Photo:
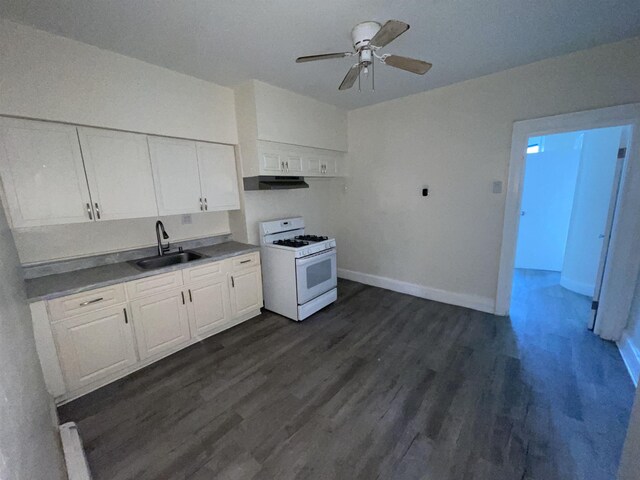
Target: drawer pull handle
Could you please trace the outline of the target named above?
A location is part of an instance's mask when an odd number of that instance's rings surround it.
[[[100,297],[98,298],[80,303],[80,306],[86,306],[90,304],[96,303],[103,300],[103,297]]]
[[[246,259],[248,260],[244,260],[240,262],[241,264],[248,263],[252,261],[251,259]]]

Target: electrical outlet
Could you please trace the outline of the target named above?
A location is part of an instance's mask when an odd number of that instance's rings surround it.
[[[183,214],[182,217],[181,221],[182,225],[192,224],[192,218],[191,214]]]

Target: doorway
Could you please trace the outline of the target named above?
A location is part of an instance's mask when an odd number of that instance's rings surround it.
[[[537,149],[544,151],[543,139],[559,134],[566,134],[618,127],[624,132],[622,143],[626,142],[624,154],[623,159],[615,159],[617,171],[612,176],[619,184],[608,187],[613,199],[605,203],[608,228],[596,234],[603,254],[598,257],[594,284],[575,282],[581,277],[572,273],[565,276],[565,283],[588,294],[593,289],[597,309],[591,319],[584,319],[584,325],[593,327],[595,333],[608,340],[619,340],[627,322],[635,285],[628,280],[637,278],[640,267],[640,223],[636,214],[640,207],[640,146],[637,133],[640,129],[640,104],[632,104],[518,122],[514,123],[502,243],[500,255],[500,266],[495,308],[497,315],[508,315],[510,311],[520,223],[522,218],[531,213],[534,221],[535,216],[526,205],[523,207],[527,153]],[[570,216],[563,256],[562,246],[556,249],[554,258],[561,278],[572,240]],[[585,145],[585,136],[580,139],[564,137],[575,147],[580,146],[580,151]],[[557,211],[574,211],[573,202],[566,201],[563,208],[558,207]],[[578,247],[585,247],[584,234],[576,234]],[[558,189],[571,192],[571,187],[555,185],[554,196]],[[558,176],[568,174],[556,171],[552,182],[559,183]],[[572,189],[574,198],[580,189],[577,181]],[[547,153],[552,151],[547,140]],[[542,245],[542,241],[538,239],[535,245]],[[582,232],[577,226],[573,231]],[[595,270],[592,263],[589,271]],[[579,167],[575,172],[578,179]],[[590,193],[588,187],[582,189]],[[563,230],[557,226],[556,232]]]
[[[528,137],[515,263],[515,285],[518,290],[534,288],[537,279],[545,278],[547,284],[554,284],[577,294],[569,300],[580,306],[579,311],[591,330],[596,315],[589,315],[589,303],[596,311],[600,285],[606,259],[623,163],[626,156],[631,126],[616,126]]]

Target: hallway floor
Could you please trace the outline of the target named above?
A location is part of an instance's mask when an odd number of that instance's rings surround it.
[[[58,409],[62,421],[77,421],[95,479],[223,479],[506,480],[613,480],[635,391],[615,346],[596,337],[585,329],[588,301],[559,287],[553,273],[517,272],[512,320],[341,280],[338,302],[299,324],[269,312],[175,354],[147,368]]]

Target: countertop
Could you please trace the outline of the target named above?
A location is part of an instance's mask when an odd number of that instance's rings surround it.
[[[206,257],[186,263],[146,271],[142,271],[127,262],[116,263],[40,277],[25,280],[27,296],[27,300],[31,303],[43,300],[48,300],[80,292],[142,278],[222,260],[227,258],[260,250],[260,247],[233,241],[191,249],[206,256]]]

